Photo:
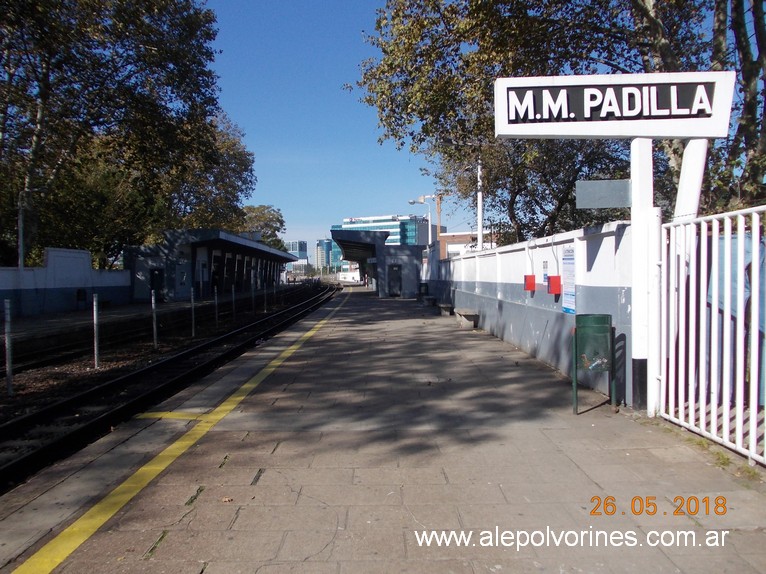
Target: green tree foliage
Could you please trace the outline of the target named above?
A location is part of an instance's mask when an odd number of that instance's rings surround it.
[[[623,142],[529,140],[525,142],[495,141],[493,133],[493,80],[498,77],[738,69],[742,100],[735,113],[736,132],[711,153],[711,174],[706,197],[730,199],[735,193],[746,203],[763,201],[763,166],[766,131],[763,112],[765,39],[762,4],[735,0],[730,5],[719,0],[689,0],[682,2],[655,2],[651,0],[556,0],[550,1],[506,0],[390,0],[378,13],[376,32],[367,38],[381,56],[362,62],[362,77],[358,84],[364,91],[363,101],[377,109],[383,137],[434,158],[441,182],[451,189],[469,164],[475,167],[480,156],[485,169],[488,206],[497,209],[514,240],[581,225],[583,219],[594,222],[608,214],[578,214],[573,211],[575,179],[620,177],[628,169],[628,150]],[[670,208],[680,165],[681,141],[662,141],[658,146],[658,204]],[[464,195],[476,194],[475,183],[456,188]]]
[[[209,67],[215,55],[211,46],[216,34],[214,14],[197,0],[0,0],[0,256],[5,264],[13,263],[10,253],[23,226],[25,254],[38,252],[46,245],[95,248],[110,255],[127,243],[138,243],[164,227],[232,224],[242,218],[241,202],[253,189],[252,155],[242,148],[240,132],[218,111],[216,77]]]
[[[127,162],[123,138],[101,136],[91,139],[66,165],[53,185],[37,198],[35,214],[38,221],[37,241],[30,254],[30,261],[37,262],[42,258],[42,247],[64,247],[85,249],[100,254],[107,264],[114,263],[126,245],[137,245],[156,238],[161,230],[173,228],[238,228],[246,215],[240,204],[250,193],[255,184],[252,153],[244,148],[239,130],[222,115],[205,125],[204,131],[197,128],[195,141],[184,144],[185,149],[199,148],[204,137],[208,140],[200,151],[173,158],[173,163],[162,174],[154,169],[154,177],[148,179],[145,174],[150,171],[145,164]]]
[[[59,247],[87,249],[99,259],[99,266],[113,266],[125,245],[141,244],[147,236],[146,222],[152,220],[151,207],[152,196],[141,193],[141,186],[137,185],[138,173],[123,168],[115,161],[106,137],[87,146],[88,152],[81,152],[63,168],[63,173],[49,189],[36,197],[34,214],[39,223],[37,236],[27,260],[33,263],[41,262],[43,247]]]
[[[207,126],[206,141],[197,133],[189,133],[190,140],[185,147],[198,146],[197,152],[174,160],[174,170],[167,183],[171,188],[167,195],[173,199],[165,227],[198,228],[211,227],[232,228],[237,226],[244,216],[241,204],[243,200],[249,198],[256,182],[253,170],[254,156],[242,144],[243,133],[222,114]]]
[[[488,146],[481,150],[483,169],[483,189],[486,190],[484,207],[485,217],[491,223],[494,239],[502,245],[542,236],[625,217],[624,210],[577,210],[573,191],[577,180],[616,178],[629,178],[628,163],[623,158],[624,149],[617,142],[602,142],[598,145],[583,141],[564,142],[553,140],[512,140],[500,145]],[[475,168],[465,169],[465,158],[458,149],[442,156],[441,170],[437,175],[441,188],[452,190],[463,200],[474,201],[477,188],[477,174]],[[480,151],[469,149],[469,153]]]
[[[719,34],[717,48],[721,55],[716,57],[722,67],[733,61],[736,66],[740,80],[741,100],[738,106],[739,115],[736,133],[729,143],[724,161],[719,164],[719,177],[726,193],[723,198],[745,205],[761,203],[766,199],[766,122],[764,111],[766,104],[766,20],[764,16],[764,5],[762,0],[731,0],[730,24],[734,55],[730,55],[723,44],[726,36]],[[716,21],[723,20],[726,2],[716,0]],[[741,170],[741,176],[736,175]]]
[[[244,233],[259,233],[263,243],[273,248],[286,251],[286,247],[283,240],[279,236],[280,233],[284,233],[286,230],[284,218],[280,210],[270,205],[259,205],[255,206],[249,205],[244,207],[245,218],[237,231]]]

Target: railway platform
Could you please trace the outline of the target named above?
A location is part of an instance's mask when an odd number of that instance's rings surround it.
[[[615,413],[600,394],[582,390],[579,416],[572,415],[570,382],[544,365],[480,330],[459,328],[454,318],[410,300],[382,299],[353,286],[307,318],[153,409],[115,428],[111,434],[42,472],[0,498],[0,571],[82,573],[392,573],[569,572],[766,573],[766,488],[763,471],[668,424],[627,410]]]

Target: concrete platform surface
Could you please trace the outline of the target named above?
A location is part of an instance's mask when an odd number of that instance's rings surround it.
[[[376,299],[371,293],[352,287],[295,327],[243,356],[152,411],[119,426],[112,434],[48,469],[0,499],[0,572],[237,574],[242,573],[458,573],[569,572],[766,573],[766,490],[761,469],[680,429],[625,409],[616,414],[598,393],[580,391],[580,415],[572,415],[570,384],[563,377],[511,346],[477,330],[459,329],[455,319],[414,301]]]

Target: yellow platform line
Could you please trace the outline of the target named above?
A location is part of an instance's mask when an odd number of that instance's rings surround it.
[[[164,419],[200,421],[206,420],[208,416],[208,413],[190,413],[178,411],[163,411],[159,412],[148,412],[139,414],[134,418],[143,419]]]
[[[335,309],[269,363],[253,377],[247,381],[211,412],[205,415],[194,415],[195,425],[93,506],[74,522],[30,557],[13,572],[21,574],[42,574],[51,572],[165,469],[180,456],[190,448],[227,415],[251,392],[299,349],[302,345],[322,328],[346,302],[352,290],[349,290],[347,295]]]

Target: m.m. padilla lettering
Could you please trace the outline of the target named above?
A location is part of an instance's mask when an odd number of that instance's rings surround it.
[[[564,87],[507,87],[507,120],[509,124],[583,121],[587,122],[598,121],[707,118],[712,116],[715,91],[715,82],[689,82],[684,83],[597,85],[583,85]]]
[[[727,137],[736,76],[733,71],[582,75],[497,78],[494,85],[495,135],[502,138],[554,138],[558,139],[663,138],[701,139]]]

